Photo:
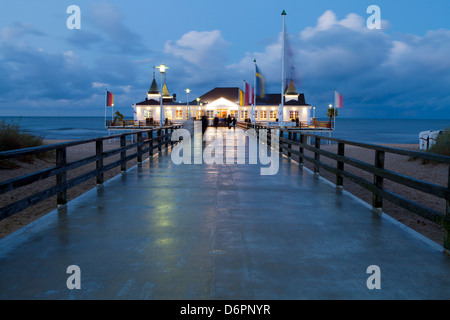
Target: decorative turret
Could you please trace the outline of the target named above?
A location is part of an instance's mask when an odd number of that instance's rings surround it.
[[[155,78],[155,74],[153,70],[153,80],[150,87],[149,91],[147,93],[147,99],[159,100],[160,98],[160,92],[157,84]]]
[[[297,91],[293,82],[293,80],[291,80],[288,87],[287,88],[285,92],[285,101],[287,102],[291,100],[298,100],[299,95]]]

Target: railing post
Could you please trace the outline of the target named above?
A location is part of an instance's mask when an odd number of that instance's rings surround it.
[[[281,131],[284,129],[280,128],[278,135],[279,134],[278,140],[279,142],[279,151],[282,155],[283,150],[282,148],[283,140],[282,142],[281,138],[284,138],[284,131]]]
[[[142,132],[138,132],[137,135],[137,144],[138,142],[137,151],[138,155],[137,156],[137,161],[138,163],[142,163],[142,146],[141,144],[143,140],[142,137]]]
[[[149,147],[149,158],[153,157],[153,132],[155,131],[151,130],[148,134],[149,134],[149,140],[150,138]]]
[[[376,150],[375,155],[375,167],[382,169],[384,169],[385,156],[385,152],[384,151]],[[382,197],[374,193],[373,196],[372,207],[377,210],[382,211],[382,203],[383,205]],[[374,185],[379,188],[383,190],[383,177],[376,175],[374,175]]]
[[[287,154],[288,158],[291,158],[291,152],[292,144],[288,143],[287,145],[288,149],[288,153]],[[290,130],[288,133],[288,140],[292,140],[292,133]]]
[[[164,136],[165,144],[165,148],[168,149],[168,147],[169,141],[167,136],[168,134],[168,128],[164,129],[165,134],[164,132],[165,138]]]
[[[339,142],[337,151],[339,156],[344,156],[345,154],[345,145],[343,142]],[[336,176],[336,186],[342,188],[343,186],[343,176],[340,176],[338,173]],[[340,161],[338,161],[337,164],[337,169],[340,170],[344,170],[344,162]]]
[[[162,139],[161,137],[162,129],[158,129],[157,133],[158,139],[157,138],[158,144],[158,151],[161,152],[162,148]]]
[[[302,156],[304,155],[304,150],[303,146],[300,146],[299,151],[301,156],[299,158],[299,163],[300,167],[303,167],[304,163],[304,160]],[[306,136],[300,133],[300,141],[299,139],[300,144],[304,144]]]
[[[64,148],[60,148],[56,149],[56,163],[57,167],[61,167],[67,164],[67,154],[65,146]],[[57,206],[63,205],[67,204],[67,190],[65,190],[57,194]],[[64,184],[67,180],[67,174],[68,173],[64,172],[56,175],[56,184],[59,185]]]
[[[314,137],[315,143],[315,148],[320,149],[321,141],[321,139],[317,137]],[[319,165],[315,163],[314,166],[314,173],[316,174],[320,174],[320,167]],[[314,157],[316,161],[320,161],[320,154],[315,151],[314,152]]]
[[[97,156],[101,156],[103,152],[103,140],[99,140],[97,141],[96,142],[96,154]],[[104,180],[104,175],[105,174],[101,173],[96,176],[96,181],[97,185],[102,184],[103,184]],[[97,170],[101,170],[103,167],[103,159],[101,159],[96,161],[96,168]]]
[[[126,150],[121,152],[121,159],[123,162],[121,164],[121,171],[124,172],[126,171],[127,165],[125,160],[126,156]],[[124,135],[123,134],[120,138],[120,147],[122,148],[126,147],[126,136]]]
[[[445,217],[447,221],[445,222],[444,223],[444,248],[446,252],[446,253],[450,255],[450,221],[449,223],[450,217],[450,202],[448,198],[446,201],[446,213]],[[450,190],[450,167],[449,165],[448,172],[448,178],[447,188],[449,192]]]

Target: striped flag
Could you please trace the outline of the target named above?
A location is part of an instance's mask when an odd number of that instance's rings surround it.
[[[258,97],[263,98],[265,95],[265,83],[264,78],[257,65],[255,63],[256,81],[256,88],[257,92],[256,93]]]
[[[334,101],[335,108],[343,108],[344,105],[343,96],[336,91],[335,92],[335,103]]]
[[[107,91],[106,92],[106,106],[110,107],[114,106],[114,96],[111,92]]]

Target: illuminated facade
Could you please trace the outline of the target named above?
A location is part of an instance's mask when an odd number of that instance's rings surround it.
[[[200,119],[204,114],[210,120],[217,116],[220,118],[225,118],[229,115],[241,121],[248,121],[251,117],[250,113],[252,108],[250,105],[243,106],[243,92],[240,88],[234,87],[217,87],[188,103],[184,102],[177,102],[176,95],[170,96],[169,91],[166,84],[164,84],[163,91],[163,105],[165,118],[175,123],[180,123],[185,121],[189,118],[188,109],[190,109],[192,118]],[[303,94],[298,94],[292,80],[285,90],[284,100],[283,117],[285,122],[296,121],[297,117],[300,122],[310,125],[311,120],[311,106],[305,103],[305,99]],[[160,118],[160,92],[154,78],[145,100],[136,104],[136,115],[138,121],[154,121],[158,122]],[[254,109],[255,121],[259,123],[270,122],[276,122],[278,119],[279,106],[281,102],[281,94],[267,94],[263,97],[257,97]]]

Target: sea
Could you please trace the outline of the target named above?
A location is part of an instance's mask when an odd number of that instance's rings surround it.
[[[424,119],[420,120],[414,119],[362,119],[338,118],[336,122],[336,127],[331,137],[341,139],[366,143],[419,144],[419,132],[431,130],[436,131],[450,128],[450,119]],[[20,127],[27,132],[49,139],[75,140],[107,136],[108,132],[105,127],[104,117],[39,117],[26,116],[22,117],[0,117],[0,121],[12,122],[19,123]],[[320,120],[327,121],[325,118]]]

